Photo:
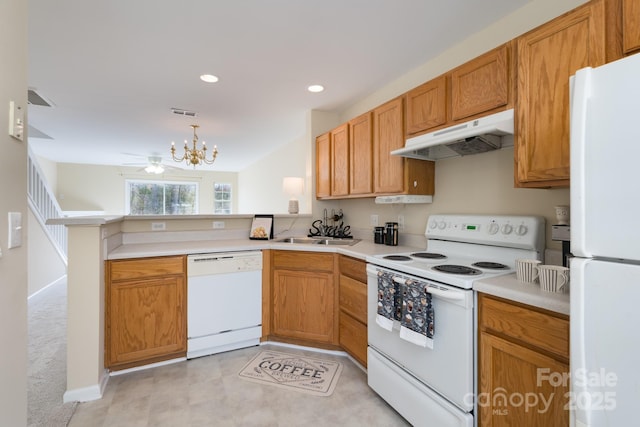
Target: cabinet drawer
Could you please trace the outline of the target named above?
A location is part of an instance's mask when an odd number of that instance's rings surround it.
[[[283,269],[313,271],[322,271],[333,272],[334,267],[333,254],[311,252],[291,251],[273,251],[273,269]]]
[[[344,348],[357,360],[366,367],[367,365],[367,327],[344,312],[340,313],[339,327],[340,345]]]
[[[339,266],[341,274],[349,277],[360,282],[367,283],[366,264],[364,261],[346,256],[341,255],[339,260],[340,264]]]
[[[147,277],[162,276],[178,274],[183,274],[185,271],[185,256],[172,256],[170,257],[142,258],[136,259],[108,261],[109,267],[110,280],[114,281],[132,279]]]
[[[352,279],[341,274],[340,280],[339,297],[340,309],[348,313],[361,322],[365,324],[367,323],[367,292],[366,285],[363,283]]]
[[[569,358],[569,317],[560,314],[556,315],[544,312],[515,303],[500,300],[480,294],[480,330],[488,330],[508,336],[545,350],[552,352],[565,358]]]

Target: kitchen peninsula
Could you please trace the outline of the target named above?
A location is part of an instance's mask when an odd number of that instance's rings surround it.
[[[67,390],[64,396],[65,401],[87,401],[101,398],[109,376],[105,366],[105,261],[202,253],[251,250],[316,252],[348,257],[361,262],[368,256],[408,251],[425,247],[424,236],[406,236],[400,247],[374,244],[368,230],[354,231],[354,237],[364,239],[353,246],[312,245],[277,242],[278,238],[305,235],[312,220],[310,215],[283,215],[275,217],[275,240],[249,240],[248,236],[252,215],[233,215],[223,217],[228,228],[213,231],[210,227],[214,216],[197,215],[178,217],[125,217],[121,216],[51,219],[51,223],[67,225],[69,240],[68,295],[68,353]],[[164,232],[151,231],[151,222],[167,222],[167,228]],[[568,307],[568,295],[557,294],[543,296],[547,298],[565,299]],[[269,279],[271,265],[264,265],[263,280]],[[493,293],[490,286],[483,291]],[[529,304],[540,304],[532,299]]]

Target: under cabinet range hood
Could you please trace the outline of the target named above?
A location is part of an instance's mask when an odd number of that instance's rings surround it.
[[[392,151],[391,154],[406,157],[427,160],[436,160],[449,157],[476,154],[494,150],[513,145],[514,117],[514,109],[504,111],[439,130],[407,139],[404,148]]]
[[[420,204],[433,203],[433,196],[429,195],[389,195],[387,196],[378,196],[374,199],[376,204]]]

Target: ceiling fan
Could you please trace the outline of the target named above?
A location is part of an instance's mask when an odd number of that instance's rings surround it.
[[[149,174],[160,174],[164,173],[166,169],[183,170],[177,167],[165,165],[162,162],[162,157],[157,155],[147,156],[147,163],[140,163],[142,162],[134,163],[124,163],[123,166],[145,166],[137,171],[144,171]],[[145,157],[143,156],[134,155],[140,157]]]

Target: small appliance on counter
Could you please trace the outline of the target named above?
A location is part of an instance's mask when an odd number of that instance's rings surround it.
[[[557,225],[552,225],[552,240],[557,241],[562,241],[562,262],[564,267],[569,267],[570,260],[573,256],[570,252],[570,225],[566,224],[559,224]]]
[[[376,226],[374,229],[374,243],[379,244],[384,244],[385,242],[385,228],[381,226]]]
[[[385,222],[385,235],[384,244],[391,246],[398,246],[398,222]]]

